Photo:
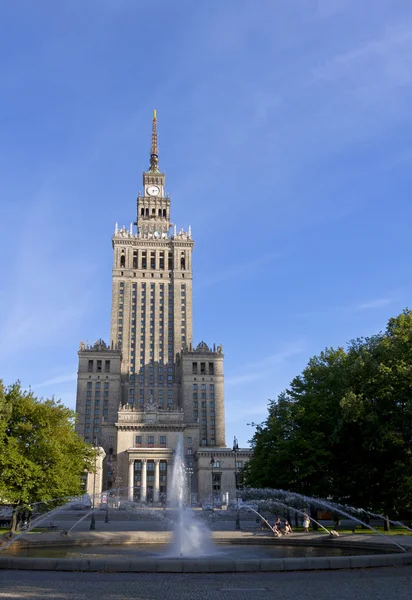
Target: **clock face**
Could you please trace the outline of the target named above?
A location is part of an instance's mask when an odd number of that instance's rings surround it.
[[[158,186],[152,185],[147,187],[147,191],[148,195],[153,196],[158,196],[160,192],[160,190]]]

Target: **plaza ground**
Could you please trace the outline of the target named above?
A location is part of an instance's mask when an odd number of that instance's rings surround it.
[[[229,574],[126,574],[54,572],[4,571],[0,572],[0,600],[6,600],[99,600],[103,598],[113,600],[232,600],[266,600],[274,598],[278,600],[358,600],[410,600],[412,587],[412,567],[401,567],[397,568],[363,569],[349,571],[284,573]]]

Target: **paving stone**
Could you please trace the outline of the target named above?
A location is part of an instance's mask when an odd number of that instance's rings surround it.
[[[120,559],[111,559],[105,561],[105,572],[130,572],[130,560]]]
[[[363,555],[365,556],[354,556],[350,557],[350,564],[351,568],[362,568],[369,567],[371,563],[371,557],[367,555]]]
[[[260,562],[260,570],[263,571],[284,571],[285,569],[284,560],[282,559],[261,559]]]
[[[307,557],[308,568],[312,570],[326,570],[331,568],[330,566],[330,562],[328,557],[309,557],[308,559]]]
[[[95,571],[104,571],[105,567],[105,560],[103,559],[92,559],[88,560],[82,559],[81,563],[82,569],[86,565],[87,568],[84,570]]]
[[[227,559],[218,559],[214,560],[209,560],[209,570],[211,573],[228,572],[235,572],[235,561]]]
[[[155,564],[153,560],[151,559],[138,559],[134,560],[130,560],[130,571],[133,572],[154,572],[155,570]]]
[[[158,572],[174,573],[183,572],[183,561],[180,559],[163,559],[155,562],[156,568],[154,569]]]
[[[235,564],[236,568],[236,572],[256,572],[260,571],[260,560],[258,559],[246,559],[244,560],[236,560]]]
[[[309,568],[309,563],[307,558],[301,557],[303,558],[293,558],[285,560],[284,561],[284,570],[287,571],[304,570],[308,570]]]
[[[35,563],[35,559],[19,557],[13,557],[13,569],[19,569],[30,570],[35,568],[34,561]]]
[[[57,567],[58,559],[48,558],[36,558],[33,566],[34,566],[36,570],[43,570],[41,571],[50,570],[57,570],[56,567]]]
[[[351,563],[350,565],[351,557],[347,556],[341,556],[337,557],[331,557],[329,558],[330,564],[330,568],[333,569],[349,569],[351,565]]]
[[[370,566],[373,567],[387,566],[391,563],[387,562],[392,558],[388,555],[373,555],[372,557],[371,555]]]
[[[182,561],[183,567],[183,572],[190,572],[194,573],[209,572],[209,562],[206,560],[202,560],[190,559]]]

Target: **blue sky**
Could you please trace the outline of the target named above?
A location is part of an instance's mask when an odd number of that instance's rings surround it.
[[[408,0],[257,0],[159,1],[114,0],[27,1],[4,3],[0,28],[0,107],[1,111],[0,168],[2,231],[0,239],[1,282],[0,293],[0,375],[7,384],[19,379],[41,396],[55,395],[74,408],[78,343],[109,337],[112,253],[111,238],[116,221],[127,226],[135,217],[135,199],[148,164],[152,109],[157,108],[161,167],[167,172],[167,188],[172,198],[172,219],[179,228],[191,225],[194,238],[194,334],[196,341],[223,343],[225,356],[227,443],[236,435],[243,446],[254,432],[246,423],[265,419],[268,398],[275,398],[312,356],[327,346],[344,345],[350,338],[380,332],[388,319],[410,304],[411,284],[412,50],[412,3]]]

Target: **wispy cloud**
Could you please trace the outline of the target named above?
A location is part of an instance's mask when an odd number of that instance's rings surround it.
[[[65,374],[61,375],[55,377],[36,384],[31,386],[33,390],[60,384],[73,382],[77,380],[77,373],[75,372]]]
[[[240,276],[249,271],[253,268],[252,274],[248,273],[248,277],[253,276],[253,273],[257,273],[259,268],[266,266],[282,257],[282,253],[266,253],[258,261],[256,259],[233,264],[226,269],[222,269],[204,277],[200,278],[196,285],[196,290],[199,290],[216,285],[221,282],[231,280]]]
[[[377,298],[373,300],[361,303],[356,306],[357,310],[362,310],[373,309],[387,306],[393,302],[393,298],[388,297],[385,297],[381,298]]]
[[[225,378],[225,384],[228,386],[232,386],[239,385],[262,379],[268,375],[269,372],[271,375],[273,370],[283,364],[289,359],[302,353],[305,349],[306,345],[304,341],[301,340],[287,345],[279,351],[273,354],[263,358],[259,361],[255,361],[244,365],[242,369],[237,371]]]

